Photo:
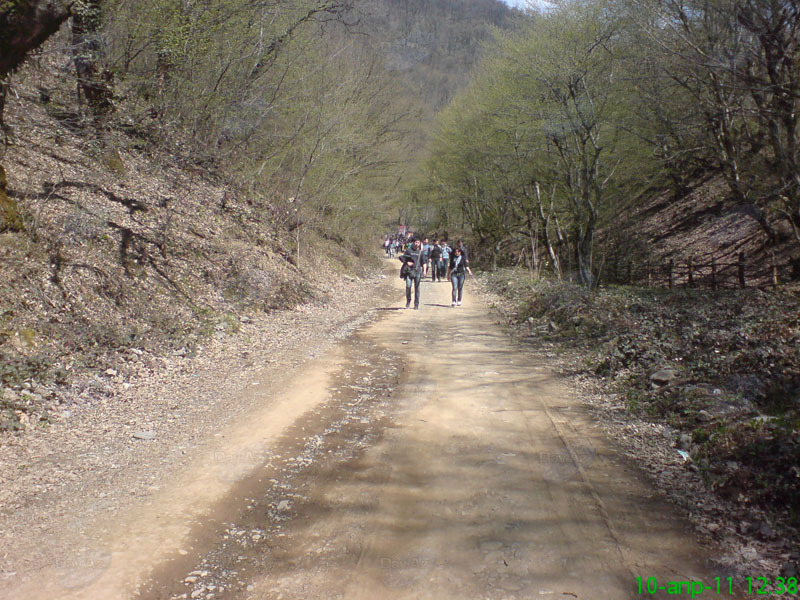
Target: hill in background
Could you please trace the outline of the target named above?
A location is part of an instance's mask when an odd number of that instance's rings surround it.
[[[452,100],[453,96],[468,83],[471,69],[476,65],[481,53],[482,44],[490,39],[492,28],[502,28],[511,26],[513,16],[518,13],[499,0],[372,0],[359,6],[358,12],[363,15],[363,29],[371,38],[370,44],[378,46],[386,58],[387,67],[396,74],[403,74],[410,86],[434,110],[439,110]]]

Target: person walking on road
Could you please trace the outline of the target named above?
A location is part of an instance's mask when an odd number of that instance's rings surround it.
[[[440,273],[440,277],[446,280],[447,278],[447,273],[449,265],[449,260],[452,253],[452,249],[448,245],[446,240],[441,241],[441,250]]]
[[[461,306],[464,281],[468,272],[472,276],[472,272],[468,264],[461,247],[456,247],[451,255],[449,267],[450,275],[450,279],[452,286],[452,302],[451,306]]]
[[[467,266],[470,264],[469,255],[468,251],[466,247],[463,242],[460,238],[457,242],[456,247],[460,249],[462,253],[463,258]]]
[[[404,264],[401,270],[401,274],[405,273],[404,277],[406,285],[406,308],[410,308],[411,298],[411,288],[413,283],[414,289],[414,309],[419,309],[420,297],[420,283],[422,275],[422,269],[423,253],[420,240],[416,238],[412,243],[398,259]]]
[[[441,281],[443,276],[445,274],[442,270],[442,263],[441,259],[442,253],[442,249],[438,240],[435,240],[430,253],[431,273],[431,278],[432,282]]]
[[[426,278],[428,274],[430,254],[432,247],[429,242],[429,238],[425,238],[423,243],[421,247],[422,251],[422,278]]]

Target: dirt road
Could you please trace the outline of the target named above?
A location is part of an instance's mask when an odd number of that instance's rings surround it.
[[[96,598],[367,599],[578,598],[585,600],[674,597],[667,589],[671,582],[703,582],[710,598],[718,573],[688,527],[616,452],[563,383],[530,353],[505,335],[468,283],[463,307],[450,308],[449,284],[424,282],[421,310],[404,310],[400,281],[394,278],[398,299],[378,311],[375,319],[325,357],[307,364],[296,373],[296,385],[222,435],[184,474],[145,505],[96,527],[107,532],[102,546],[86,549],[79,564],[62,565],[25,590],[16,590],[15,598]],[[646,592],[647,579],[654,577],[665,589],[652,595]],[[638,593],[636,577],[643,579],[643,594]]]

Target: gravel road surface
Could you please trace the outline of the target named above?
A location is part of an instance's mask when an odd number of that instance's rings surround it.
[[[109,518],[97,518],[93,544],[9,593],[11,598],[274,599],[485,599],[574,598],[592,600],[675,597],[673,582],[703,582],[709,597],[721,573],[690,528],[606,438],[568,387],[540,359],[507,336],[467,281],[463,306],[450,307],[450,284],[423,282],[421,310],[403,310],[402,285],[390,268],[391,276],[363,292],[392,288],[369,320],[316,358],[288,370],[281,389],[270,388],[260,402],[256,385],[247,412],[210,436],[195,457],[158,485],[151,495]],[[637,579],[655,578],[662,591],[638,594]]]

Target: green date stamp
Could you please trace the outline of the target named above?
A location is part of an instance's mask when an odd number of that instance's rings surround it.
[[[702,581],[689,580],[683,581],[673,580],[659,582],[656,577],[643,578],[636,576],[637,590],[638,595],[648,594],[653,595],[660,592],[670,595],[687,595],[692,599],[705,593],[721,595],[734,595],[734,577],[715,577],[712,583],[707,584]],[[746,577],[740,588],[744,592],[748,595],[775,596],[792,596],[798,594],[798,579],[794,577],[785,578],[780,576],[773,579],[765,577]]]

